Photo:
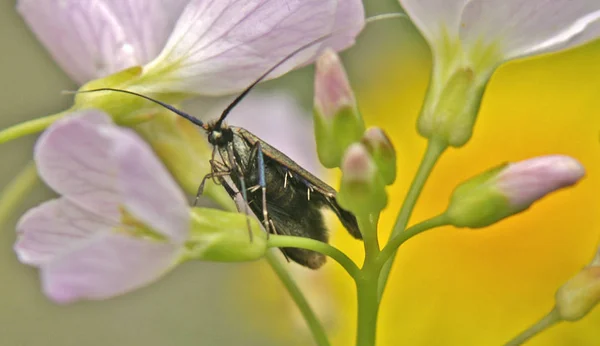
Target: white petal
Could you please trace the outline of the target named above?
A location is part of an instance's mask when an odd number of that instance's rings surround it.
[[[323,168],[318,162],[311,114],[302,108],[291,95],[283,92],[256,92],[249,95],[234,109],[227,119],[229,124],[245,128],[285,154],[297,163],[317,176],[323,175]],[[213,119],[217,118],[226,105],[222,104],[209,113],[206,119]]]
[[[91,239],[111,232],[116,224],[96,214],[81,208],[64,198],[60,198],[46,202],[30,210],[22,216],[17,225],[18,238],[14,248],[21,262],[32,265],[39,266],[52,260],[59,256],[68,252]]]
[[[116,177],[117,167],[111,155],[111,151],[106,139],[100,132],[101,127],[111,123],[110,118],[103,113],[94,109],[75,113],[54,123],[50,128],[41,135],[35,146],[34,157],[40,176],[48,185],[58,193],[66,196],[80,207],[107,217],[119,215],[120,196],[116,188]],[[115,223],[120,219],[114,219]]]
[[[156,231],[167,236],[173,241],[178,243],[186,240],[189,232],[190,224],[189,207],[185,196],[170,174],[154,153],[148,144],[132,131],[116,127],[106,128],[104,132],[113,144],[114,158],[118,168],[118,183],[123,205],[131,214]]]
[[[313,60],[323,46],[331,46],[339,50],[351,45],[364,24],[364,11],[360,0],[223,0],[192,0],[183,13],[160,56],[146,67],[145,72],[149,75],[157,75],[150,85],[144,85],[148,91],[198,93],[206,95],[216,95],[235,92],[243,89],[259,76],[296,49],[330,33],[334,33],[332,38],[304,50],[274,72],[270,78],[278,76],[299,65]]]
[[[104,299],[125,293],[146,285],[158,279],[174,266],[180,254],[181,248],[172,244],[162,243],[131,237],[123,234],[112,233],[96,238],[66,254],[40,267],[43,288],[46,295],[53,300],[59,303],[68,303],[83,299]]]
[[[18,10],[37,37],[46,47],[57,62],[71,78],[80,84],[121,70],[131,66],[142,65],[156,57],[164,45],[181,11],[187,0],[101,0],[93,1],[71,0],[20,0],[17,6]]]
[[[464,7],[469,0],[398,0],[413,22],[429,42],[432,43],[439,40],[444,33],[452,37],[458,37],[459,24],[462,11]]]
[[[473,42],[480,40],[487,42],[498,42],[505,58],[512,58],[544,52],[556,51],[589,41],[600,36],[600,0],[505,0],[501,1],[489,0],[472,0],[465,8],[461,22],[461,38],[466,42]]]

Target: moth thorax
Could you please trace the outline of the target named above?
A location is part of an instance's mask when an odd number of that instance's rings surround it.
[[[224,128],[215,129],[209,132],[208,137],[208,139],[209,143],[215,146],[220,146],[229,143],[233,141],[233,132],[230,128],[222,127]]]

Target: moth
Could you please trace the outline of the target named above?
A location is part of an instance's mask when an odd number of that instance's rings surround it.
[[[340,207],[336,200],[336,190],[303,168],[283,153],[259,138],[244,128],[227,125],[224,121],[237,104],[260,82],[274,70],[294,55],[315,42],[312,42],[294,51],[259,77],[228,105],[217,120],[207,123],[168,104],[144,95],[123,89],[103,88],[80,91],[81,92],[112,91],[126,93],[147,99],[168,109],[203,129],[207,133],[208,142],[214,147],[210,161],[211,172],[203,178],[198,191],[199,196],[202,192],[206,182],[209,178],[222,185],[233,200],[240,193],[255,216],[261,220],[266,231],[274,234],[289,235],[309,238],[328,243],[328,231],[324,222],[323,209],[328,209],[335,213],[341,222],[351,235],[358,239],[362,238],[355,216],[350,212]],[[295,262],[312,269],[318,269],[326,262],[326,256],[310,250],[294,248],[282,248],[283,255]]]

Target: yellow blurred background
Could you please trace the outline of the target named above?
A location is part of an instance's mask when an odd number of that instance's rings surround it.
[[[453,188],[461,181],[503,161],[515,161],[538,155],[558,153],[574,156],[586,166],[587,176],[577,187],[547,197],[524,213],[482,230],[438,229],[422,235],[406,244],[400,252],[382,306],[377,345],[440,345],[463,346],[500,345],[552,309],[554,290],[593,258],[600,235],[600,41],[575,50],[506,64],[496,72],[486,93],[472,140],[463,148],[449,150],[438,164],[420,199],[411,222],[417,222],[442,211]],[[203,263],[187,263],[154,285],[109,301],[80,303],[69,306],[55,306],[41,294],[36,271],[18,263],[12,249],[15,221],[24,210],[52,195],[40,185],[0,233],[0,345],[78,345],[251,345],[310,344],[287,307],[285,291],[262,263],[232,265]],[[357,45],[343,55],[361,109],[369,125],[381,125],[390,134],[398,152],[398,180],[389,191],[391,201],[380,222],[382,240],[386,238],[424,149],[425,141],[416,134],[415,123],[428,80],[430,65],[428,48],[408,21],[395,20],[372,24],[362,34]],[[71,99],[60,95],[60,90],[76,88],[39,45],[14,10],[14,1],[0,2],[0,128],[67,108]],[[333,262],[317,273],[302,271],[299,275],[332,332],[334,345],[352,345],[355,326],[354,288],[347,276]],[[527,344],[534,346],[600,345],[600,307],[580,322],[561,324]],[[0,146],[0,186],[4,186],[30,160],[33,138],[25,138]],[[297,94],[309,110],[312,92],[312,67],[265,84],[264,89],[286,88]],[[362,246],[339,230],[334,233],[334,243],[359,259]],[[395,0],[373,0],[366,6],[369,14],[400,10]]]

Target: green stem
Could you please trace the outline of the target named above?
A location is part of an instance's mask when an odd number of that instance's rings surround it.
[[[357,215],[357,219],[361,232],[363,236],[363,241],[365,252],[365,263],[363,264],[363,268],[370,259],[370,258],[377,257],[380,251],[379,244],[377,226],[379,214],[375,215],[367,215],[361,216]]]
[[[267,262],[271,267],[279,279],[287,289],[292,299],[298,307],[312,334],[318,346],[329,346],[330,344],[324,329],[303,294],[286,268],[276,256],[273,251],[268,251],[265,255]],[[230,211],[237,211],[235,206],[229,206],[224,208]],[[270,235],[270,238],[276,238],[276,235]],[[273,244],[273,240],[269,240],[269,245]],[[240,200],[239,199],[237,203],[246,203]],[[284,239],[278,238],[282,243]]]
[[[376,339],[376,332],[378,312],[379,307],[378,290],[377,284],[378,280],[376,275],[364,275],[361,279],[356,281],[358,305],[358,311],[356,343],[357,346],[374,346]],[[365,271],[366,268],[363,268],[363,273],[367,274],[377,274],[377,272],[372,270]]]
[[[442,153],[444,152],[448,145],[443,142],[432,139],[428,143],[426,151],[405,199],[397,218],[394,228],[390,236],[392,238],[403,232],[405,230],[415,205],[427,179]],[[379,279],[378,294],[380,300],[382,296],[395,258],[395,253],[385,264],[380,275]]]
[[[28,135],[34,134],[40,132],[44,130],[57,120],[63,117],[67,113],[71,111],[69,110],[56,114],[23,122],[0,131],[0,144],[2,144],[21,137]]]
[[[392,237],[388,243],[380,253],[377,260],[383,267],[388,260],[394,256],[400,246],[409,239],[420,233],[430,229],[446,225],[448,224],[448,217],[444,214],[442,214],[419,223]]]
[[[378,291],[377,291],[380,268],[377,264],[377,259],[380,253],[377,232],[378,215],[374,216],[369,215],[357,216],[357,220],[364,238],[365,254],[365,260],[359,277],[355,277],[357,292],[357,303],[358,305],[356,346],[374,346],[376,341],[376,331],[379,306]]]
[[[268,251],[265,256],[267,261],[286,288],[299,309],[307,324],[318,346],[329,346],[330,344],[324,329],[308,302],[290,274],[280,261],[272,251]]]
[[[279,248],[286,247],[292,247],[310,250],[318,252],[330,257],[337,262],[347,271],[350,276],[355,277],[359,275],[360,270],[357,266],[348,256],[338,249],[326,243],[308,238],[291,236],[275,235],[270,234],[268,241],[268,247],[275,247]]]
[[[21,171],[3,190],[0,196],[0,225],[5,225],[6,221],[27,195],[29,191],[33,188],[38,180],[38,177],[35,164],[32,160]]]
[[[558,311],[555,307],[554,309],[536,323],[513,339],[504,346],[516,346],[521,345],[536,335],[552,326],[557,323],[562,321],[562,320]]]

